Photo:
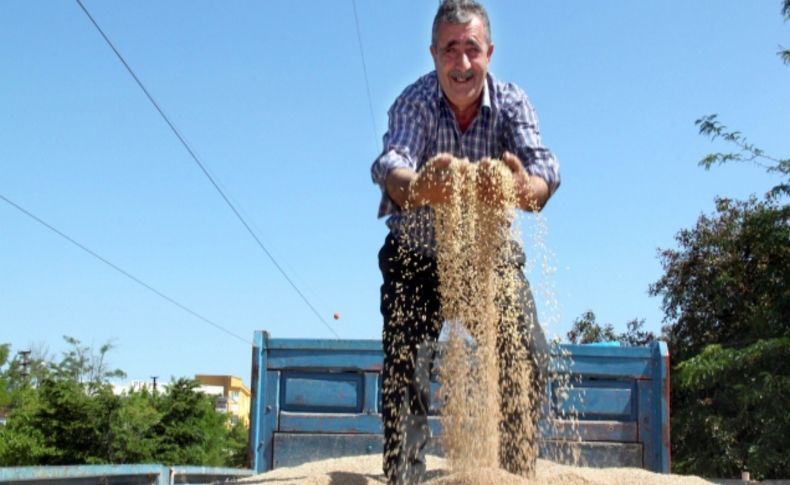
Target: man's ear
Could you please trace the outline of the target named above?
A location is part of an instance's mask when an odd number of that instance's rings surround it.
[[[437,53],[436,48],[432,45],[429,46],[429,51],[434,61],[436,61],[436,57]]]
[[[493,54],[495,45],[492,43],[491,43],[488,48],[487,56],[490,62],[490,60]]]

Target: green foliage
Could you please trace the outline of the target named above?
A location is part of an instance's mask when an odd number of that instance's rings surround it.
[[[243,467],[247,466],[247,445],[249,438],[249,429],[240,421],[233,424],[230,430],[228,437],[225,451],[228,457],[227,466],[236,467]]]
[[[678,250],[663,250],[660,255],[665,274],[650,289],[651,294],[661,296],[667,324],[664,328],[673,364],[671,404],[673,469],[678,472],[720,477],[735,477],[743,470],[749,470],[755,478],[783,478],[790,472],[786,452],[790,445],[790,414],[786,410],[787,395],[790,390],[790,345],[788,341],[790,330],[790,208],[773,199],[758,200],[754,197],[745,201],[717,200],[716,215],[700,217],[694,228],[682,230],[677,236]]]
[[[707,169],[714,165],[733,162],[752,163],[782,178],[760,201],[754,196],[745,201],[717,198],[715,215],[700,217],[694,228],[681,230],[676,237],[678,250],[661,250],[660,258],[666,274],[649,288],[652,295],[661,296],[671,359],[675,364],[672,373],[672,445],[673,469],[678,472],[720,477],[737,477],[742,470],[749,470],[756,479],[790,477],[790,414],[785,407],[790,390],[790,223],[790,206],[781,203],[790,195],[790,159],[770,156],[750,142],[739,131],[732,131],[718,121],[716,115],[708,115],[695,121],[701,135],[736,146],[736,152],[708,154],[699,164]],[[782,15],[790,20],[790,0],[783,0]],[[779,48],[783,63],[790,64],[790,51]]]
[[[158,409],[156,396],[150,393],[145,388],[139,392],[131,392],[120,399],[120,405],[115,409],[115,414],[109,424],[109,431],[108,435],[112,438],[109,444],[109,463],[154,463],[160,447],[160,436],[152,431],[160,422],[162,414]]]
[[[43,456],[40,464],[49,465],[65,465],[77,463],[93,464],[105,462],[104,444],[106,440],[103,431],[103,425],[109,410],[96,398],[86,393],[81,383],[63,379],[59,380],[49,379],[44,381],[38,390],[39,402],[28,425],[33,431],[44,431],[44,446],[52,452]]]
[[[626,323],[627,331],[617,335],[613,325],[609,323],[601,325],[596,321],[596,317],[593,311],[588,310],[575,320],[572,327],[566,335],[570,343],[577,344],[585,344],[601,342],[619,342],[625,346],[643,346],[656,339],[655,335],[651,332],[643,331],[644,319],[634,319]]]
[[[63,336],[64,340],[72,347],[65,353],[61,362],[52,366],[52,370],[57,378],[72,380],[86,385],[91,389],[97,389],[114,378],[125,378],[126,374],[120,369],[109,370],[106,355],[114,346],[108,342],[102,345],[97,354],[91,347],[82,345],[80,341],[70,336]]]
[[[577,344],[587,344],[591,343],[615,341],[616,337],[614,331],[614,327],[610,324],[606,324],[602,326],[596,321],[596,317],[593,311],[589,310],[574,320],[572,328],[568,331],[567,336],[570,343]]]
[[[32,417],[38,406],[38,396],[34,389],[25,388],[15,392],[14,400],[15,406],[13,413],[9,416],[7,424],[0,427],[0,466],[29,466],[41,464],[43,458],[55,452],[45,444],[44,432],[31,425]]]
[[[767,155],[764,151],[748,141],[745,136],[738,131],[728,131],[728,128],[717,120],[717,114],[703,116],[694,123],[699,127],[699,133],[714,140],[720,137],[725,141],[734,145],[738,148],[737,152],[722,153],[720,152],[708,154],[698,163],[707,170],[716,164],[722,164],[730,162],[741,162],[752,163],[766,170],[766,172],[778,174],[783,177],[782,181],[771,189],[767,194],[768,199],[774,199],[783,195],[790,196],[790,159],[781,159]]]
[[[154,429],[160,436],[159,461],[168,464],[200,464],[210,466],[224,465],[228,457],[225,449],[224,442],[228,432],[225,426],[227,416],[216,411],[214,400],[207,395],[194,391],[198,386],[197,381],[182,378],[171,383],[161,402],[160,409],[162,417]]]
[[[10,410],[6,425],[0,427],[0,466],[96,464],[109,463],[159,463],[170,465],[243,466],[246,455],[246,427],[228,427],[228,415],[216,410],[214,399],[198,391],[198,382],[188,379],[175,380],[164,392],[133,392],[116,396],[108,382],[110,378],[124,375],[122,371],[109,369],[105,355],[113,348],[107,343],[96,352],[70,337],[65,338],[71,347],[62,357],[61,362],[48,362],[49,373],[32,385],[13,371],[17,367],[6,365],[11,346],[0,345],[0,381],[10,397],[6,401]]]
[[[2,370],[7,364],[10,351],[10,344],[0,344],[0,411],[6,409],[10,403],[10,382],[7,373]]]
[[[644,346],[659,339],[651,332],[642,330],[644,323],[644,319],[633,319],[626,323],[626,332],[622,333],[617,336],[617,340],[624,346]]]
[[[772,200],[759,201],[753,197],[746,201],[716,200],[716,213],[713,217],[702,215],[694,228],[681,230],[676,237],[679,249],[661,251],[660,258],[665,273],[649,290],[652,296],[662,296],[662,305],[668,325],[663,330],[668,337],[672,361],[679,362],[698,354],[709,343],[740,345],[751,343],[761,338],[778,337],[790,333],[790,301],[787,290],[790,286],[790,209]]]
[[[708,476],[737,476],[743,470],[749,470],[755,479],[790,476],[790,456],[787,451],[790,440],[790,414],[787,410],[786,396],[790,395],[790,337],[759,340],[745,348],[727,348],[717,344],[709,345],[699,354],[677,365],[672,379],[673,393],[677,395],[681,405],[674,405],[673,428],[674,470],[681,473],[693,473]]]

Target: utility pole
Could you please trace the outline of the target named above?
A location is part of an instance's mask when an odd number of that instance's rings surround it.
[[[151,376],[151,378],[153,382],[153,392],[156,392],[157,390],[157,382],[158,376]]]
[[[27,379],[29,375],[29,366],[30,364],[29,357],[31,353],[31,350],[24,350],[17,352],[21,357],[21,364],[20,362],[21,368],[20,375],[23,379]]]

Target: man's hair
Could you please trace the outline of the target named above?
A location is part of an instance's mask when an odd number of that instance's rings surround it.
[[[472,21],[473,16],[477,16],[485,26],[486,32],[486,42],[491,45],[491,31],[489,18],[485,9],[481,4],[474,0],[441,0],[440,5],[433,22],[432,33],[432,46],[437,47],[439,27],[441,23],[466,24]]]

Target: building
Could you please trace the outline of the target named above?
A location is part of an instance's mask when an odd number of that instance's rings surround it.
[[[231,422],[235,424],[237,422],[242,422],[245,426],[249,426],[249,422],[251,395],[249,388],[243,383],[242,379],[235,376],[217,375],[196,375],[195,378],[201,385],[199,390],[207,394],[217,396],[217,410],[231,414]]]

